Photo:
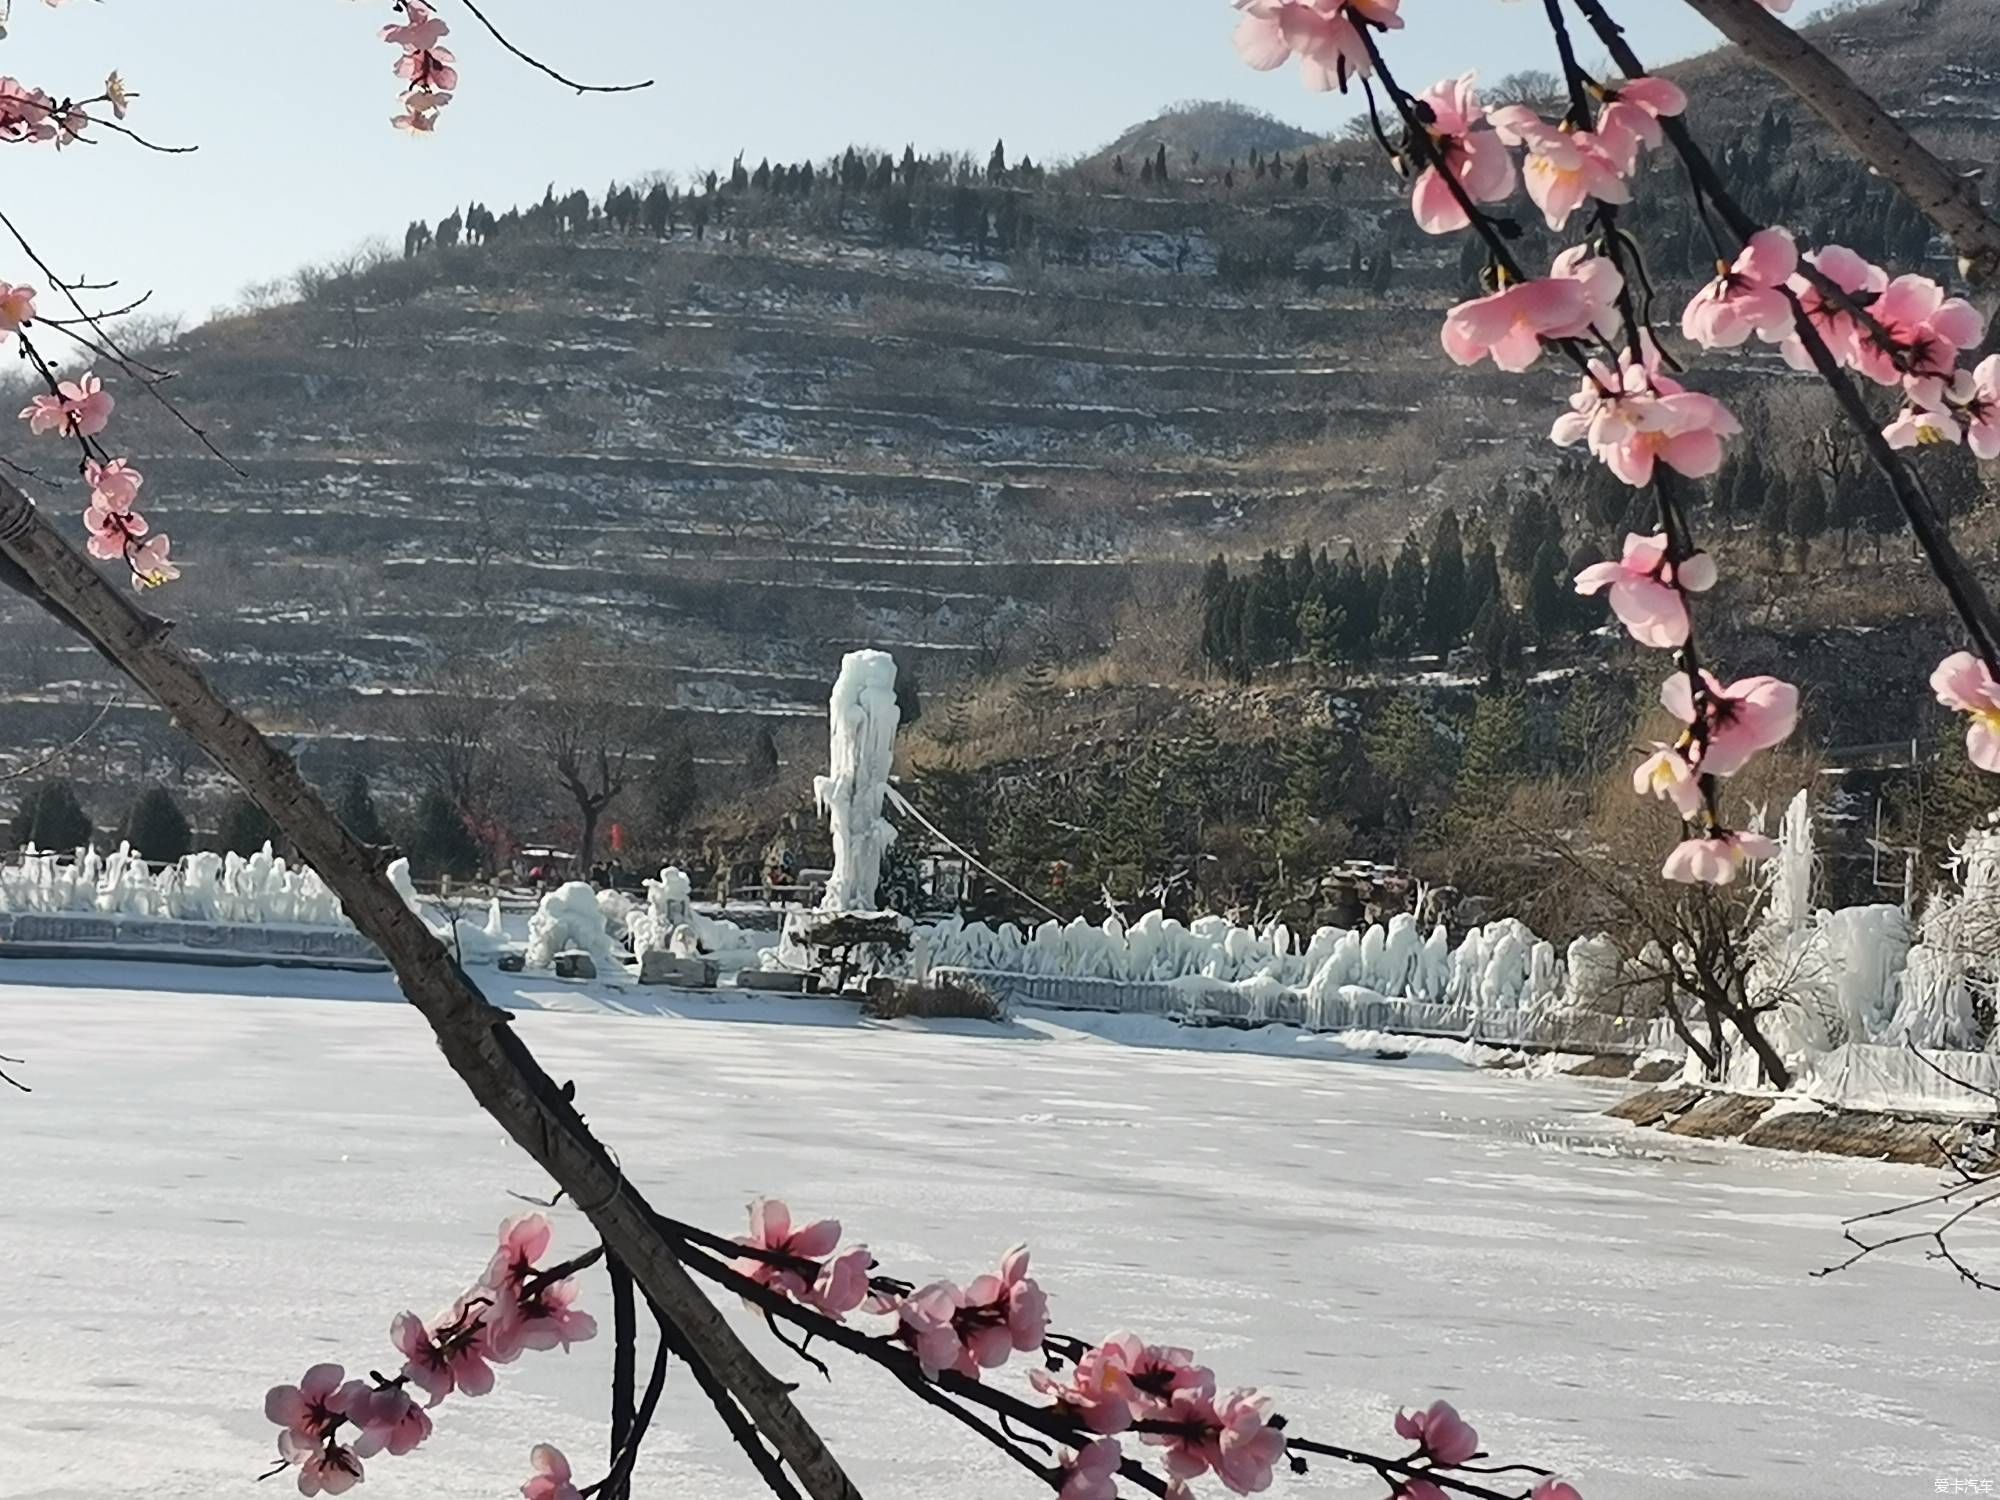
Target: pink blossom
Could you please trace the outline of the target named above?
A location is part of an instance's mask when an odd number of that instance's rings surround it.
[[[548,1252],[553,1240],[553,1230],[550,1220],[542,1213],[526,1213],[505,1219],[498,1231],[498,1245],[480,1279],[480,1284],[496,1292],[523,1284],[534,1274],[537,1262]]]
[[[1989,461],[2000,458],[2000,353],[1983,359],[1971,373],[1968,384],[1958,388],[1952,397],[1960,410],[1965,432],[1965,441],[1976,458]]]
[[[861,1307],[870,1295],[869,1276],[875,1262],[866,1247],[852,1247],[823,1264],[814,1285],[804,1295],[803,1300],[828,1316],[839,1319]]]
[[[457,88],[458,78],[454,55],[449,49],[438,47],[407,51],[394,67],[396,75],[410,84],[412,89],[448,94]]]
[[[431,7],[420,0],[400,0],[399,7],[405,12],[406,21],[385,26],[380,34],[384,41],[408,50],[422,50],[435,47],[450,31],[448,24],[437,17]]]
[[[946,1368],[976,1378],[981,1369],[1002,1366],[1011,1353],[1037,1351],[1047,1331],[1047,1297],[1027,1272],[1030,1258],[1026,1247],[1016,1247],[1003,1258],[999,1273],[979,1276],[962,1290],[951,1282],[940,1281],[915,1291],[899,1305],[899,1336],[912,1347],[926,1371],[934,1375]]]
[[[1526,147],[1528,155],[1521,172],[1531,198],[1542,209],[1550,229],[1562,230],[1571,215],[1589,199],[1612,203],[1627,203],[1632,197],[1616,156],[1594,132],[1554,127],[1525,105],[1514,104],[1489,111],[1488,119],[1506,144]]]
[[[1758,0],[1766,9],[1775,14],[1785,14],[1792,8],[1793,0]],[[1535,1499],[1540,1500],[1540,1496]]]
[[[1628,534],[1621,561],[1594,564],[1582,570],[1574,580],[1577,593],[1588,596],[1608,589],[1610,606],[1634,638],[1646,646],[1669,649],[1685,645],[1691,625],[1683,592],[1704,592],[1715,584],[1716,572],[1712,557],[1699,553],[1692,556],[1677,570],[1667,558],[1668,539],[1663,535]]]
[[[419,90],[407,94],[403,100],[403,112],[392,118],[391,125],[414,134],[427,134],[435,131],[439,111],[451,102],[452,95]]]
[[[1664,139],[1660,119],[1684,114],[1688,101],[1684,90],[1664,78],[1650,76],[1633,79],[1605,92],[1605,102],[1597,117],[1596,130],[1598,141],[1628,177],[1636,168],[1642,148],[1657,148]]]
[[[750,1206],[750,1233],[738,1242],[755,1249],[816,1262],[831,1253],[838,1243],[842,1229],[838,1220],[818,1220],[795,1230],[788,1206],[781,1200],[759,1199]],[[734,1263],[738,1270],[765,1284],[775,1286],[795,1296],[802,1296],[807,1283],[799,1272],[761,1259],[743,1258]]]
[[[152,534],[129,555],[134,589],[159,587],[181,576],[181,570],[171,559],[171,540],[166,532]]]
[[[1881,386],[1902,384],[1920,404],[1939,400],[1957,365],[1960,350],[1977,345],[1984,336],[1984,318],[1963,298],[1946,298],[1939,283],[1921,275],[1905,275],[1892,280],[1868,309],[1875,327],[1858,326],[1854,343],[1854,367]]]
[[[1860,322],[1801,273],[1790,278],[1787,283],[1807,320],[1812,324],[1837,362],[1850,365],[1856,361],[1858,341],[1862,335]],[[1867,303],[1884,291],[1889,283],[1887,273],[1847,247],[1832,245],[1805,255],[1804,260],[1843,293],[1850,302]],[[1791,367],[1808,372],[1814,367],[1800,340],[1795,336],[1786,339],[1780,349]]]
[[[1405,1480],[1398,1485],[1391,1496],[1391,1500],[1451,1500],[1444,1490],[1431,1480],[1419,1478]]]
[[[1697,776],[1685,758],[1673,747],[1656,744],[1654,753],[1635,770],[1633,779],[1634,791],[1641,796],[1649,795],[1671,801],[1684,819],[1690,822],[1697,817],[1704,805],[1704,796]]]
[[[750,1207],[751,1234],[738,1241],[750,1247],[793,1257],[795,1264],[780,1264],[759,1258],[743,1257],[732,1263],[737,1272],[837,1318],[860,1307],[869,1296],[868,1275],[873,1263],[865,1248],[853,1248],[828,1261],[842,1233],[839,1221],[822,1220],[794,1229],[788,1207],[781,1201],[759,1199]]]
[[[1725,886],[1733,882],[1746,863],[1769,858],[1776,854],[1778,845],[1764,835],[1731,832],[1712,834],[1685,840],[1670,853],[1662,868],[1662,877],[1679,883]]]
[[[1513,160],[1495,132],[1487,126],[1473,87],[1477,73],[1469,72],[1456,79],[1438,83],[1418,99],[1431,116],[1427,127],[1435,152],[1472,202],[1491,203],[1504,201],[1515,190],[1517,175]],[[1471,221],[1451,190],[1444,173],[1435,165],[1424,168],[1415,185],[1412,202],[1415,220],[1427,233],[1442,234],[1466,229]]]
[[[36,291],[33,287],[0,281],[0,333],[18,332],[21,327],[31,322],[34,316]]]
[[[549,1444],[537,1444],[531,1450],[532,1477],[520,1487],[520,1494],[527,1500],[582,1500],[581,1492],[574,1483],[571,1467],[563,1452]]]
[[[92,436],[102,431],[108,422],[115,403],[96,376],[86,373],[77,380],[60,382],[54,394],[36,395],[19,415],[29,422],[31,432],[38,434],[55,431],[64,436]]]
[[[432,1436],[433,1425],[427,1413],[398,1386],[372,1390],[358,1382],[349,1382],[355,1388],[348,1402],[348,1415],[362,1433],[354,1445],[355,1452],[364,1458],[385,1451],[392,1456],[404,1456]]]
[[[1706,348],[1732,348],[1742,345],[1753,333],[1767,342],[1779,342],[1791,335],[1794,318],[1784,288],[1797,272],[1798,254],[1792,235],[1781,228],[1769,228],[1753,234],[1733,264],[1718,267],[1718,276],[1696,294],[1683,315],[1683,335]]]
[[[1582,442],[1624,482],[1638,488],[1651,483],[1657,463],[1662,463],[1691,478],[1713,475],[1721,467],[1724,440],[1741,432],[1741,426],[1727,408],[1710,396],[1688,390],[1650,364],[1635,365],[1627,353],[1616,376],[1600,362],[1593,362],[1577,393],[1570,398],[1571,411],[1558,418],[1551,431],[1552,440],[1565,448]]]
[[[1706,720],[1687,753],[1688,762],[1701,774],[1730,777],[1747,765],[1754,754],[1781,744],[1797,727],[1798,688],[1771,676],[1749,677],[1724,686],[1712,674],[1702,672],[1705,692],[1699,714],[1687,674],[1678,672],[1666,680],[1659,696],[1664,707],[1682,722],[1695,727],[1698,717]]]
[[[1038,1283],[1027,1274],[1031,1258],[1026,1245],[1014,1247],[1004,1255],[998,1273],[979,1276],[966,1287],[960,1320],[968,1328],[967,1344],[978,1363],[990,1369],[1005,1363],[1010,1352],[1033,1352],[1040,1348],[1048,1326],[1047,1298]]]
[[[1458,304],[1449,311],[1440,337],[1446,353],[1459,365],[1472,365],[1489,356],[1500,369],[1516,372],[1529,368],[1539,359],[1544,338],[1566,337],[1590,325],[1592,301],[1585,285],[1573,277],[1554,277],[1511,285],[1493,294]]]
[[[129,461],[119,457],[104,465],[93,459],[85,460],[84,475],[92,490],[93,500],[108,509],[121,512],[131,510],[143,481],[143,474],[129,466]]]
[[[1076,1418],[1096,1434],[1115,1434],[1131,1426],[1134,1405],[1152,1399],[1138,1389],[1132,1380],[1132,1365],[1144,1356],[1144,1346],[1132,1335],[1123,1335],[1085,1353],[1074,1367],[1067,1383],[1044,1369],[1031,1370],[1028,1381],[1038,1392],[1051,1398],[1059,1409]]]
[[[1964,434],[1950,410],[1935,410],[1919,407],[1904,407],[1897,418],[1883,428],[1883,436],[1890,447],[1898,450],[1922,446],[1958,444]]]
[[[481,1312],[463,1299],[455,1305],[449,1318],[433,1330],[412,1312],[401,1313],[392,1321],[391,1338],[396,1348],[407,1357],[402,1374],[429,1396],[432,1407],[456,1390],[471,1397],[487,1394],[494,1384]]]
[[[267,1393],[263,1407],[267,1418],[301,1443],[310,1445],[320,1443],[346,1420],[354,1393],[340,1364],[322,1363],[310,1367],[297,1385],[273,1386]]]
[[[1478,1435],[1449,1402],[1438,1400],[1427,1408],[1416,1412],[1398,1411],[1394,1425],[1398,1435],[1419,1444],[1421,1451],[1437,1465],[1451,1467],[1461,1466],[1480,1452]]]
[[[1940,704],[1968,715],[1967,750],[1973,764],[1989,772],[2000,773],[2000,688],[1986,664],[1972,653],[1960,651],[1943,660],[1929,680]]]
[[[0,77],[0,143],[43,142],[57,138],[57,130],[51,122],[54,112],[54,100],[42,89],[30,89],[11,76]]]
[[[1143,1441],[1166,1449],[1161,1463],[1169,1474],[1184,1481],[1212,1471],[1224,1487],[1237,1494],[1258,1494],[1270,1486],[1274,1468],[1286,1451],[1284,1432],[1268,1420],[1268,1401],[1247,1390],[1235,1390],[1218,1402],[1211,1393],[1193,1389],[1177,1390],[1158,1418],[1165,1430],[1145,1433]]]
[[[486,1357],[495,1362],[511,1363],[525,1350],[569,1349],[575,1343],[589,1341],[598,1331],[593,1316],[574,1307],[580,1288],[572,1278],[529,1289],[511,1284],[501,1289],[486,1319]]]
[[[1582,1500],[1580,1493],[1574,1486],[1563,1480],[1551,1477],[1540,1481],[1529,1495],[1528,1500]],[[1791,0],[1782,0],[1783,5],[1788,6]]]
[[[364,1474],[362,1459],[354,1449],[332,1442],[310,1447],[303,1445],[291,1433],[281,1433],[278,1444],[281,1457],[299,1465],[297,1487],[302,1496],[342,1495],[362,1481]]]
[[[1400,29],[1403,23],[1397,13],[1402,0],[1234,0],[1235,7],[1244,14],[1234,38],[1239,55],[1252,67],[1264,71],[1275,69],[1293,57],[1299,58],[1306,87],[1318,91],[1344,90],[1348,78],[1368,75],[1373,67],[1358,27],[1371,24],[1381,29]]]
[[[898,1336],[912,1348],[925,1372],[932,1377],[948,1369],[976,1377],[978,1365],[960,1339],[956,1321],[964,1295],[953,1282],[937,1282],[911,1292],[898,1307]]]
[[[1102,1437],[1062,1460],[1063,1481],[1058,1494],[1058,1500],[1117,1500],[1116,1480],[1122,1459],[1121,1445],[1114,1437]]]
[[[105,560],[125,558],[130,544],[145,536],[150,528],[144,516],[135,511],[114,509],[102,503],[100,497],[93,495],[91,504],[84,514],[85,527],[89,534],[87,549],[92,556]]]
[[[1571,247],[1560,253],[1552,264],[1551,277],[1571,279],[1584,287],[1588,306],[1586,317],[1581,327],[1555,330],[1554,337],[1575,336],[1591,330],[1608,339],[1615,337],[1618,326],[1617,301],[1624,289],[1625,278],[1609,258],[1596,253],[1588,243]]]

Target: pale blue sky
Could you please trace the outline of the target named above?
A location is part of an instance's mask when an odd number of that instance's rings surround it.
[[[523,45],[577,76],[601,82],[653,75],[657,86],[639,95],[577,98],[505,55],[449,0],[463,84],[434,139],[412,141],[389,127],[397,94],[392,50],[377,37],[387,0],[106,0],[49,10],[35,0],[15,0],[12,34],[0,44],[0,70],[58,93],[90,94],[113,65],[141,95],[130,122],[163,141],[199,143],[194,157],[155,156],[115,138],[87,151],[8,148],[7,212],[65,271],[153,286],[160,306],[196,315],[252,284],[380,235],[399,241],[405,223],[477,197],[498,211],[555,183],[601,192],[608,179],[726,164],[739,148],[751,158],[821,156],[849,142],[988,150],[996,137],[1040,160],[1089,151],[1174,99],[1237,98],[1313,129],[1330,129],[1353,110],[1347,99],[1305,93],[1293,72],[1259,76],[1239,64],[1228,42],[1234,14],[1225,0],[843,0],[484,0],[483,8]],[[1408,0],[1409,28],[1387,44],[1400,77],[1415,86],[1475,65],[1489,78],[1552,62],[1538,7],[1487,0]],[[1643,56],[1661,60],[1706,48],[1715,36],[1677,0],[1623,0],[1617,6]],[[0,279],[29,279],[11,254],[0,258]]]

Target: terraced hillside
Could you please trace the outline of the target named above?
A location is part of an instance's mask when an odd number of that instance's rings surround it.
[[[929,685],[1020,664],[1053,646],[1079,659],[1136,633],[1154,637],[1204,558],[1299,542],[1381,554],[1446,501],[1480,497],[1521,466],[1550,464],[1535,383],[1448,367],[1436,344],[1437,314],[1469,285],[1457,245],[1416,235],[1392,178],[1331,143],[1268,179],[1177,158],[1168,184],[1104,180],[1101,166],[1001,178],[946,162],[919,192],[824,186],[790,198],[727,184],[685,200],[667,233],[601,215],[300,280],[301,299],[205,325],[164,352],[182,376],[173,389],[235,465],[217,464],[136,395],[121,406],[127,433],[190,572],[165,603],[226,685],[280,727],[334,741],[381,730],[384,700],[427,691],[439,663],[466,656],[491,664],[581,622],[634,696],[675,706],[715,756],[741,745],[746,720],[814,720],[838,654],[861,644],[889,647]],[[1892,100],[1932,123],[1965,159],[1994,159],[2000,61],[1979,58],[1988,0],[1931,0],[1918,27],[1900,0],[1837,19],[1824,34],[1871,59]],[[0,615],[21,647],[0,660],[0,690],[15,698],[0,739],[33,744],[68,724],[96,664],[10,599]],[[1739,69],[1698,61],[1722,106],[1719,131],[1762,114],[1769,97]],[[1197,131],[1184,110],[1127,134],[1134,148]],[[1782,137],[1793,166],[1822,146],[1788,115]],[[1181,665],[1170,631],[1157,642],[1164,673]]]
[[[1230,295],[1196,269],[1154,269],[1135,253],[1102,270],[1063,270],[748,229],[702,240],[607,233],[455,250],[382,266],[314,299],[197,329],[170,352],[188,402],[240,473],[178,443],[163,416],[132,403],[150,483],[194,567],[170,603],[230,689],[296,726],[352,726],[377,694],[413,683],[441,654],[505,651],[577,619],[639,645],[689,709],[811,714],[840,651],[862,643],[892,647],[932,679],[1022,658],[1046,632],[1107,640],[1123,597],[1208,552],[1290,535],[1305,521],[1383,535],[1402,510],[1417,429],[1437,422],[1430,319],[1370,296]],[[1477,381],[1457,381],[1450,404],[1485,442],[1507,431]],[[1213,264],[1200,230],[1186,231],[1193,259]]]

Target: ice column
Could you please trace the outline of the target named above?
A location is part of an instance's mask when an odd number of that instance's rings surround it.
[[[835,863],[821,909],[830,912],[866,912],[875,910],[883,856],[897,833],[881,814],[890,776],[899,717],[895,691],[896,663],[887,653],[867,650],[846,654],[830,699],[830,773],[815,779],[816,802],[829,818]]]

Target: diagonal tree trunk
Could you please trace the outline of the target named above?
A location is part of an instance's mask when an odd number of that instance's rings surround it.
[[[353,839],[285,755],[217,694],[186,654],[171,643],[171,624],[145,612],[79,555],[42,517],[20,488],[0,478],[0,557],[15,566],[43,598],[169,713],[174,723],[219,764],[266,811],[341,900],[348,916],[388,959],[408,1001],[426,1018],[449,1065],[478,1102],[575,1202],[683,1341],[737,1400],[815,1500],[860,1500],[858,1491],[779,1381],[742,1343],[655,1226],[653,1211],[512,1029],[509,1014],[491,1005],[421,920],[405,906],[384,875],[381,855]]]
[[[1976,286],[2000,280],[2000,225],[1982,206],[1977,182],[1948,168],[1832,59],[1756,0],[1684,0],[1748,56],[1782,82],[1844,140],[1852,152],[1876,174],[1902,192],[1951,245],[1967,281]]]

